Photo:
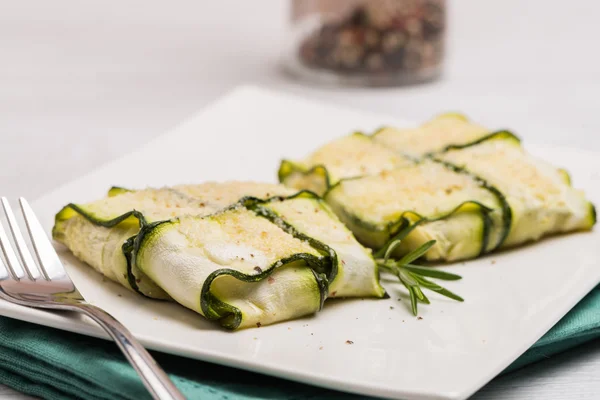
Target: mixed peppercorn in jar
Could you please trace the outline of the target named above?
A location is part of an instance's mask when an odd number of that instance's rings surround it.
[[[361,1],[325,0],[318,1],[296,0],[293,4],[292,16],[293,28],[292,50],[288,57],[288,69],[297,75],[317,81],[336,83],[382,86],[415,83],[431,80],[440,75],[443,60],[446,23],[445,0],[365,0]]]

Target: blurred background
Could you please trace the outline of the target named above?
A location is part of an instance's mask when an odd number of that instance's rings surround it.
[[[447,43],[443,77],[423,85],[379,89],[322,87],[293,80],[281,72],[279,59],[288,47],[291,3],[283,0],[243,1],[224,0],[207,2],[184,0],[167,2],[146,0],[96,1],[59,0],[47,1],[0,1],[0,179],[5,185],[19,181],[33,182],[40,166],[24,157],[9,157],[15,153],[48,160],[44,167],[55,179],[39,182],[18,194],[32,198],[153,138],[240,83],[254,83],[351,106],[421,121],[443,110],[461,110],[479,122],[495,127],[510,127],[527,140],[573,146],[600,149],[600,119],[592,117],[598,110],[600,59],[598,48],[600,7],[594,0],[563,1],[529,0],[478,1],[468,0],[447,1]],[[50,136],[54,140],[38,140]]]
[[[294,48],[290,38],[291,2],[280,0],[244,1],[150,0],[90,1],[66,0],[41,1],[25,0],[0,0],[0,179],[5,197],[25,196],[32,199],[156,137],[237,85],[251,83],[357,108],[390,114],[419,122],[443,111],[461,111],[482,124],[497,128],[509,127],[529,142],[600,150],[600,100],[600,55],[598,50],[600,3],[593,0],[558,1],[550,0],[448,0],[444,69],[439,79],[418,85],[373,88],[352,86],[320,85],[293,78],[282,72],[281,59]],[[578,351],[554,358],[546,367],[537,366],[501,379],[484,389],[487,398],[523,398],[535,393],[537,398],[559,398],[566,393],[591,399],[600,389],[597,370],[600,363],[600,344],[593,343]]]

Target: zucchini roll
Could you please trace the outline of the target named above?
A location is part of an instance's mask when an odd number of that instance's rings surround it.
[[[280,182],[298,189],[311,189],[316,175],[329,178],[320,180],[319,188],[325,201],[363,244],[379,252],[398,237],[404,238],[395,248],[394,256],[407,254],[430,240],[437,242],[425,255],[425,259],[448,261],[473,258],[496,249],[534,241],[551,234],[591,229],[596,220],[594,207],[581,192],[571,186],[568,173],[528,154],[515,135],[507,131],[492,132],[459,114],[444,114],[414,129],[381,128],[371,136],[357,134],[331,142],[300,163],[303,167],[290,168],[294,162],[283,160],[279,172]],[[341,151],[340,143],[345,143],[352,151]]]
[[[378,271],[370,251],[361,246],[321,198],[312,193],[300,192],[278,185],[247,182],[208,183],[196,185],[180,185],[167,188],[135,190],[112,188],[106,198],[87,204],[69,204],[58,213],[53,231],[53,237],[64,244],[79,258],[107,277],[134,291],[151,298],[173,300],[231,329],[267,324],[309,314],[319,311],[326,297],[370,296],[381,297],[385,294],[379,283]]]

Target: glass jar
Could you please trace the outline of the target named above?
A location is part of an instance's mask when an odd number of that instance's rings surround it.
[[[319,83],[367,86],[390,86],[412,84],[433,80],[441,74],[443,62],[446,27],[446,0],[292,0],[291,31],[285,61],[287,71],[298,77]]]

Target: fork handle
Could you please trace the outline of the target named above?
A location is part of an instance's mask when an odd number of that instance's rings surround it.
[[[126,327],[108,313],[101,309],[88,303],[72,304],[96,322],[111,336],[122,351],[127,359],[137,372],[141,378],[146,388],[150,392],[154,399],[161,400],[185,400],[184,396],[176,387],[161,367],[156,362],[148,352],[131,333]]]

